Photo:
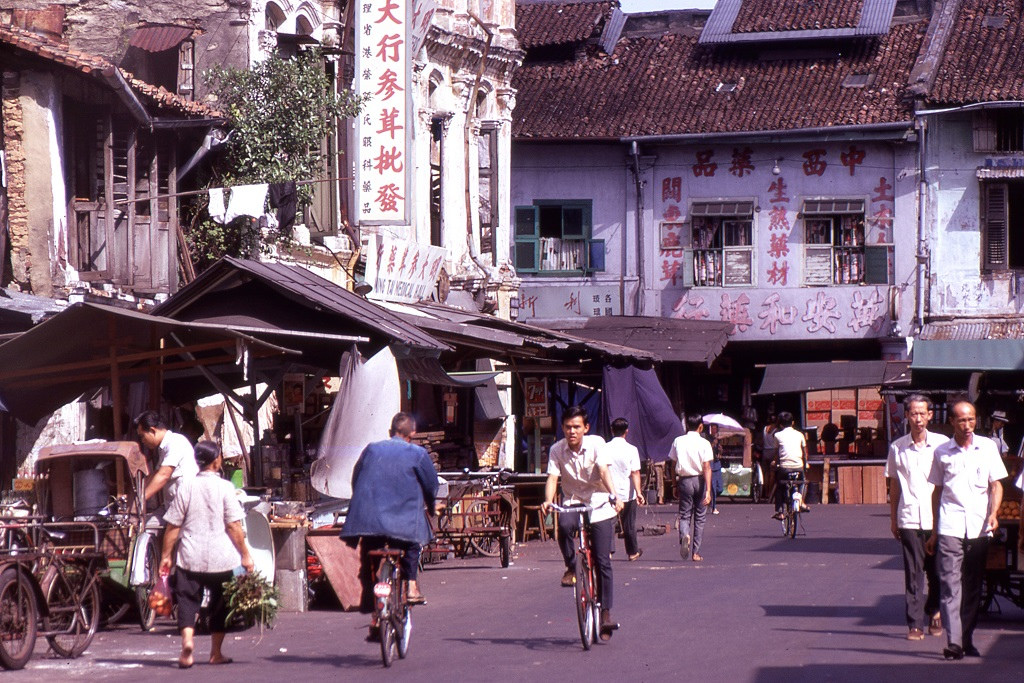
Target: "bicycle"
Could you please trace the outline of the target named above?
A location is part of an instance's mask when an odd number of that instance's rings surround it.
[[[563,506],[552,504],[551,509],[561,514],[577,514],[579,518],[579,529],[577,553],[575,568],[574,599],[578,618],[580,636],[584,650],[590,650],[598,634],[601,607],[597,590],[597,577],[593,557],[589,525],[589,515],[593,509],[590,505],[578,504]]]
[[[782,513],[782,521],[783,535],[794,539],[800,526],[800,517],[804,506],[802,490],[805,483],[803,472],[789,472],[780,484],[785,486],[785,506]]]
[[[98,529],[86,523],[52,523],[41,526],[40,533],[48,539],[40,544],[44,560],[36,566],[36,572],[48,613],[43,619],[39,635],[45,636],[52,650],[59,656],[73,658],[80,656],[92,642],[98,628],[101,610],[100,575],[104,557],[97,549],[99,545]],[[66,533],[60,531],[60,527],[80,528],[85,525],[91,527],[94,539],[92,544],[72,545],[55,545],[66,538]]]
[[[375,597],[374,616],[378,626],[383,666],[390,667],[396,656],[403,659],[407,656],[412,627],[411,616],[411,607],[407,600],[406,587],[400,565],[404,552],[400,550],[393,550],[386,546],[382,549],[369,551],[369,556],[379,560],[373,592]]]

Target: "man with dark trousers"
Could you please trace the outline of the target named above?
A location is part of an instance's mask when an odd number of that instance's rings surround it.
[[[640,474],[640,458],[638,449],[626,440],[629,428],[628,420],[620,417],[612,421],[611,426],[612,439],[599,450],[599,462],[607,466],[615,486],[616,497],[623,502],[623,509],[619,516],[623,534],[626,551],[629,561],[639,560],[643,552],[638,544],[636,528],[637,506],[647,503],[641,493]]]
[[[977,657],[981,654],[973,644],[973,635],[978,619],[988,546],[991,535],[998,527],[998,510],[1002,500],[1002,488],[1000,480],[1008,476],[996,445],[991,439],[974,434],[977,419],[974,405],[965,399],[953,404],[950,413],[954,434],[952,439],[937,447],[928,480],[935,486],[932,497],[935,525],[926,547],[928,552],[938,552],[937,562],[941,588],[940,607],[949,643],[942,653],[947,660],[958,660],[966,656]]]
[[[933,416],[932,401],[923,395],[913,394],[904,399],[904,415],[910,429],[909,433],[897,439],[890,445],[885,472],[890,481],[890,521],[892,535],[901,542],[904,560],[906,616],[908,630],[907,640],[924,640],[926,628],[931,635],[940,636],[943,632],[939,610],[939,583],[934,555],[925,553],[925,545],[933,529],[932,495],[934,487],[928,480],[936,447],[946,442],[948,437],[928,431],[927,427]]]

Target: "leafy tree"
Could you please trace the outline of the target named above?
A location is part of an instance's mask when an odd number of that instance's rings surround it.
[[[359,97],[347,91],[335,94],[323,69],[323,57],[319,50],[308,50],[293,58],[284,58],[276,53],[249,69],[216,67],[203,74],[217,98],[216,107],[226,114],[231,132],[211,177],[206,182],[207,187],[318,179],[323,172],[322,143],[333,128],[333,121],[357,115],[360,105]],[[200,200],[186,205],[185,212],[195,212],[186,222],[186,235],[194,260],[200,269],[224,255],[251,256],[263,246],[260,231],[244,216],[224,226],[211,221],[206,212],[206,199],[202,195]],[[312,193],[311,185],[299,185],[299,210],[309,204]],[[289,237],[277,234],[276,239]]]

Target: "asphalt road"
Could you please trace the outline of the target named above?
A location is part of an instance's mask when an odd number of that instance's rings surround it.
[[[974,638],[983,658],[949,663],[940,657],[945,638],[906,641],[902,597],[902,569],[897,542],[889,536],[885,506],[817,506],[806,518],[806,534],[785,540],[767,505],[724,502],[719,516],[709,517],[701,565],[679,559],[676,533],[641,538],[645,553],[639,562],[627,562],[621,544],[614,560],[616,587],[614,616],[623,626],[610,641],[582,651],[570,591],[557,585],[563,569],[555,543],[535,541],[519,546],[513,566],[502,570],[494,558],[449,561],[420,575],[428,605],[416,609],[410,655],[387,670],[381,668],[378,645],[363,641],[368,616],[327,610],[282,615],[274,630],[229,636],[224,652],[237,660],[227,667],[202,664],[209,640],[200,637],[195,667],[186,672],[176,669],[177,635],[169,622],[159,622],[155,633],[124,625],[99,634],[87,653],[73,662],[52,657],[42,642],[25,671],[3,673],[3,679],[122,680],[185,678],[233,681],[332,680],[345,679],[403,681],[530,681],[679,680],[765,683],[779,681],[1021,681],[1024,676],[1024,611],[1000,598],[1001,614],[987,615]],[[651,527],[674,520],[670,507],[665,506],[640,513],[640,523]]]

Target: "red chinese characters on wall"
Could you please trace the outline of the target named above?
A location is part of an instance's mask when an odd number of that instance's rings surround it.
[[[662,180],[662,202],[680,202],[682,198],[682,178],[677,176],[675,177],[667,177]]]
[[[822,176],[827,168],[827,163],[825,159],[827,152],[823,149],[811,149],[803,154],[804,161],[801,165],[805,176]]]
[[[791,232],[791,224],[788,217],[788,190],[784,177],[778,176],[770,185],[768,189],[768,200],[771,205],[769,212],[769,247],[765,278],[766,283],[776,286],[787,286],[789,279],[790,265],[788,259],[789,249],[788,245]]]
[[[734,300],[728,293],[723,293],[721,297],[720,310],[720,319],[724,321],[732,323],[733,327],[730,329],[729,334],[734,334],[737,332],[745,332],[753,323],[749,311],[750,299],[746,293],[740,293]]]
[[[711,161],[714,155],[714,150],[708,149],[696,152],[696,163],[692,165],[692,172],[695,177],[713,177],[718,166],[715,162]]]
[[[851,144],[848,149],[840,154],[840,161],[842,165],[848,168],[850,176],[855,176],[856,167],[864,163],[866,156],[866,151]]]
[[[879,177],[878,184],[872,191],[870,199],[870,211],[868,219],[866,242],[873,244],[891,244],[893,240],[894,200],[894,186],[884,177]]]
[[[728,170],[730,174],[741,178],[755,170],[755,167],[751,160],[752,154],[752,150],[748,147],[742,148],[733,148],[732,158],[732,162]]]

